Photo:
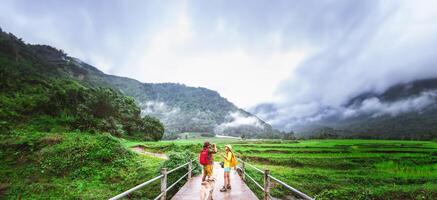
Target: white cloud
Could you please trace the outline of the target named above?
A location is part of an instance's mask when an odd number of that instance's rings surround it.
[[[268,52],[248,51],[238,40],[238,36],[234,35],[226,45],[225,49],[216,48],[212,46],[204,47],[204,42],[210,38],[220,38],[216,35],[236,33],[228,27],[223,19],[217,21],[218,31],[210,33],[217,36],[206,36],[196,31],[186,11],[181,10],[179,14],[175,14],[177,21],[147,37],[136,46],[134,51],[123,66],[114,72],[148,82],[174,82],[183,83],[190,86],[200,86],[219,91],[222,96],[241,107],[249,107],[261,102],[275,99],[274,92],[278,84],[288,76],[298,64],[314,50],[308,47],[300,47],[286,51],[279,49],[280,33],[276,31],[271,34],[267,34],[265,38],[260,38],[260,42],[272,50]],[[206,41],[213,45],[218,41]]]
[[[263,125],[261,124],[259,119],[253,116],[248,116],[250,117],[243,115],[240,111],[236,111],[236,112],[229,113],[228,117],[227,115],[228,121],[218,125],[215,129],[215,132],[221,133],[227,129],[228,128],[233,128],[241,126],[253,126],[259,128],[263,128]]]
[[[140,102],[141,114],[144,115],[148,115],[157,116],[161,119],[165,121],[172,117],[176,115],[180,112],[180,108],[176,107],[171,107],[164,103],[165,102],[153,101],[147,101],[145,102]]]

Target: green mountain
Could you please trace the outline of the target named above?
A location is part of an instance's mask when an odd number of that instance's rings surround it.
[[[222,97],[215,91],[199,87],[189,87],[181,84],[171,83],[142,83],[136,80],[128,78],[105,74],[96,68],[76,58],[68,56],[60,50],[44,45],[33,45],[25,44],[10,34],[3,33],[3,46],[4,51],[13,61],[22,58],[31,58],[36,62],[42,63],[43,66],[38,73],[48,76],[49,78],[62,76],[67,79],[77,81],[82,85],[89,88],[111,88],[117,93],[132,97],[140,108],[142,116],[151,116],[159,119],[164,125],[167,138],[173,138],[175,133],[188,132],[206,132],[227,135],[239,136],[243,134],[247,137],[280,137],[280,132],[271,128],[271,126],[250,113],[238,108],[233,104]]]
[[[94,85],[108,86],[120,91],[124,94],[133,97],[141,108],[142,113],[153,116],[161,120],[165,126],[166,132],[169,136],[175,133],[188,132],[211,132],[219,134],[239,136],[243,133],[253,137],[265,137],[275,131],[269,125],[255,116],[237,107],[222,97],[215,91],[200,87],[189,87],[181,84],[173,83],[142,83],[133,79],[104,74],[103,72],[93,70],[87,70],[86,73],[76,75],[75,77]],[[76,64],[84,69],[89,69],[91,66],[81,63],[74,59]]]
[[[215,91],[200,87],[189,87],[182,84],[172,83],[143,83],[133,79],[106,74],[87,64],[75,58],[69,57],[68,60],[78,69],[71,73],[73,77],[90,85],[97,86],[110,87],[126,95],[134,98],[140,107],[143,115],[149,115],[158,118],[164,124],[167,136],[171,138],[173,134],[184,132],[206,132],[227,135],[240,136],[242,133],[249,137],[272,137],[281,133],[271,128],[271,126],[250,113],[237,107]]]

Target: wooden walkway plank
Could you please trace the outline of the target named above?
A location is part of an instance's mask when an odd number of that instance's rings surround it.
[[[230,175],[232,189],[226,192],[220,192],[224,182],[223,173],[223,168],[216,162],[214,165],[213,175],[217,180],[214,188],[213,199],[218,200],[259,200],[256,196],[249,188],[240,177],[233,169]],[[201,180],[202,176],[201,175],[194,177],[190,180],[173,196],[172,200],[196,200],[200,199],[200,192]]]

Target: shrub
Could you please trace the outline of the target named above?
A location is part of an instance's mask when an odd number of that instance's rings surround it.
[[[198,162],[197,161],[197,157],[198,155],[189,150],[185,150],[181,151],[170,151],[167,155],[169,159],[164,162],[162,166],[162,167],[166,167],[169,170],[173,169],[191,160],[192,160],[193,174],[194,175],[198,174],[201,172],[201,168]],[[187,172],[187,170],[183,170],[181,169],[178,175],[181,176]],[[187,169],[189,168],[185,168],[183,169]]]
[[[90,168],[105,164],[112,165],[118,161],[129,157],[130,153],[120,145],[119,145],[117,140],[110,136],[106,135],[98,135],[94,136],[83,134],[79,135],[69,136],[64,138],[62,142],[57,144],[48,146],[41,150],[38,155],[41,167],[43,172],[58,175],[66,175],[84,167],[90,167]],[[41,139],[41,141],[49,141],[46,137]]]

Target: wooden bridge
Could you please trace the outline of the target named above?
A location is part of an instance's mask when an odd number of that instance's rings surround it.
[[[263,200],[276,199],[270,195],[270,182],[274,181],[278,184],[283,186],[287,190],[291,191],[296,197],[295,199],[314,200],[312,198],[269,174],[269,170],[261,170],[250,164],[240,159],[237,159],[241,162],[238,168],[241,173],[241,177],[233,170],[230,175],[232,190],[225,192],[220,192],[220,189],[224,182],[223,179],[223,170],[216,162],[214,166],[213,176],[217,179],[214,188],[213,199],[220,200],[258,200],[257,196],[252,192],[246,184],[246,179],[252,181],[263,193]],[[191,200],[200,199],[201,175],[195,177],[191,177],[192,171],[192,160],[169,171],[165,168],[161,169],[161,175],[140,184],[122,193],[109,199],[112,200],[117,200],[127,196],[132,192],[142,188],[155,181],[161,180],[161,193],[153,200],[167,200],[167,192],[175,186],[180,181],[187,177],[187,181],[172,198],[172,200]],[[167,175],[173,172],[182,169],[188,169],[186,173],[171,185],[167,187]],[[257,182],[249,175],[245,172],[246,166],[254,169],[258,172],[263,174],[264,179],[263,186]]]
[[[216,181],[213,192],[213,199],[222,200],[255,200],[259,199],[255,195],[244,182],[234,170],[230,174],[232,189],[226,192],[221,192],[219,191],[223,185],[224,181],[223,170],[218,163],[215,163],[214,168],[213,175],[216,179]],[[190,180],[177,192],[175,196],[173,196],[172,200],[193,200],[200,199],[200,187],[202,179],[201,175],[196,177],[195,177]]]

